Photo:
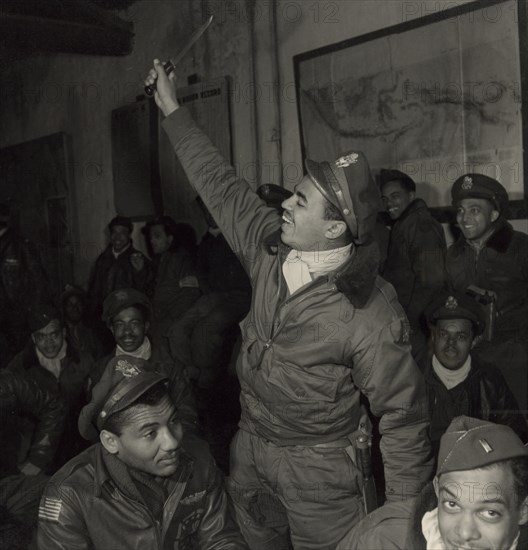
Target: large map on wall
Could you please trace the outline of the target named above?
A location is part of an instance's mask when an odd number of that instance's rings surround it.
[[[419,185],[419,194],[432,206],[444,206],[450,203],[449,190],[455,179],[465,172],[480,172],[499,179],[509,191],[511,200],[524,199],[520,59],[517,1],[511,0],[407,29],[363,41],[312,56],[304,53],[296,59],[299,108],[305,157],[317,160],[336,158],[343,153],[359,149],[366,153],[374,175],[382,168],[397,168],[411,175]]]

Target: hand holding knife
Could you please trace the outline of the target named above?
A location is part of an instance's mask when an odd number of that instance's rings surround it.
[[[191,36],[185,45],[175,57],[162,63],[163,68],[168,76],[173,71],[176,66],[206,30],[210,25],[214,17],[211,15]],[[152,96],[156,89],[156,83],[144,87],[147,96]]]

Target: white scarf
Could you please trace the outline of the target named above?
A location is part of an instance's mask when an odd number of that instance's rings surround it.
[[[464,364],[459,368],[455,370],[448,369],[443,366],[437,358],[436,355],[433,355],[432,362],[433,370],[448,390],[452,389],[466,379],[471,369],[471,357],[469,354]]]
[[[53,358],[48,358],[43,355],[38,348],[35,348],[36,352],[40,365],[50,372],[51,372],[58,380],[61,372],[61,361],[66,357],[67,347],[67,343],[65,339],[63,339],[63,343],[57,355]]]
[[[334,271],[344,263],[350,256],[352,243],[343,247],[320,251],[303,251],[292,249],[288,255],[282,267],[283,272],[290,294],[292,294],[302,287],[309,283],[315,278],[320,275]]]
[[[124,350],[117,344],[116,349],[115,356],[126,355],[147,360],[149,360],[151,356],[151,345],[149,339],[145,336],[143,343],[133,352],[128,352]]]
[[[435,509],[426,513],[423,517],[421,522],[422,532],[426,540],[426,550],[446,550],[446,546],[439,531],[438,522],[438,508]],[[516,550],[520,534],[519,532],[510,548],[505,550]]]

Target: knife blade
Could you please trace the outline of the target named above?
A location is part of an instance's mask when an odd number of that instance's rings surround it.
[[[211,15],[199,28],[195,30],[184,46],[174,58],[170,58],[166,61],[162,63],[163,68],[168,76],[196,42],[200,38],[210,25],[213,19],[213,15]],[[144,87],[146,95],[151,97],[156,89],[156,83]]]

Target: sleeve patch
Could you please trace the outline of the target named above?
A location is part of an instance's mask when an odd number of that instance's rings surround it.
[[[199,288],[199,285],[198,280],[196,276],[186,276],[179,281],[179,284],[180,288]]]
[[[62,500],[48,497],[44,497],[40,504],[38,518],[47,521],[54,522],[58,523],[60,514],[62,507]]]

